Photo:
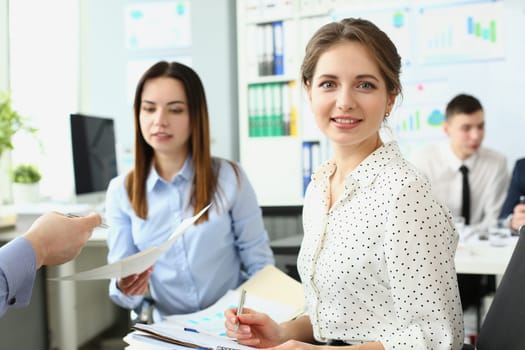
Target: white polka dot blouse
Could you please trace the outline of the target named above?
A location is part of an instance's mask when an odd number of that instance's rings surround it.
[[[322,342],[337,339],[353,344],[379,340],[386,349],[461,349],[463,342],[463,317],[456,277],[454,258],[458,237],[453,228],[449,211],[432,197],[430,184],[402,156],[396,142],[389,142],[372,153],[346,177],[344,192],[329,209],[330,191],[330,178],[336,167],[333,161],[326,162],[316,170],[306,193],[303,212],[304,237],[298,259],[298,267],[305,291],[307,313],[312,323],[315,338]]]

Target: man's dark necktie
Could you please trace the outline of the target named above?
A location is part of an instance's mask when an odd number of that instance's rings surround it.
[[[470,224],[470,190],[468,176],[468,168],[463,164],[459,169],[462,174],[462,206],[461,213],[465,220],[465,224],[468,225]]]

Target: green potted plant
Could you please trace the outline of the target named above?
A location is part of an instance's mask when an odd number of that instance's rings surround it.
[[[36,132],[36,129],[27,125],[27,119],[21,115],[12,108],[11,93],[0,92],[0,156],[7,150],[13,150],[12,138],[16,133],[22,130],[32,133]]]
[[[0,192],[0,205],[11,200],[11,183],[9,174],[9,170],[11,167],[11,159],[9,151],[13,149],[13,136],[20,131],[25,131],[31,133],[35,133],[36,129],[28,125],[28,120],[13,109],[12,105],[11,94],[7,92],[0,92],[0,188],[2,189]]]
[[[34,165],[28,164],[19,164],[13,171],[12,177],[13,183],[13,196],[15,204],[22,204],[38,202],[40,198],[39,187],[39,183],[41,179],[41,173]]]
[[[38,183],[41,179],[41,175],[38,169],[34,165],[28,164],[20,164],[13,170],[13,183],[28,184]]]

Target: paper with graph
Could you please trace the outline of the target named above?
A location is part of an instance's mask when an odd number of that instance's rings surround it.
[[[199,332],[226,337],[224,324],[225,320],[224,311],[229,308],[236,308],[239,300],[240,291],[229,290],[224,296],[211,306],[203,310],[194,313],[168,316],[165,320],[166,323],[175,323],[184,327],[197,328]],[[289,320],[295,315],[297,308],[293,305],[286,304],[262,298],[248,293],[246,297],[245,307],[266,313],[275,321],[279,323]]]

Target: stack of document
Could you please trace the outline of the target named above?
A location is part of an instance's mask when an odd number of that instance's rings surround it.
[[[253,348],[238,344],[235,340],[223,337],[202,333],[194,328],[186,328],[170,322],[164,322],[152,325],[140,324],[134,325],[135,332],[127,335],[124,339],[130,345],[125,348],[127,350],[149,350],[183,348],[185,349],[190,348],[216,350],[248,350]]]
[[[127,350],[149,350],[183,348],[194,348],[220,350],[245,350],[250,348],[239,344],[226,336],[224,325],[225,320],[224,311],[229,308],[236,308],[239,300],[240,290],[244,289],[247,293],[244,306],[267,314],[278,323],[289,320],[301,314],[304,307],[304,297],[301,284],[285,274],[274,266],[267,266],[242,285],[237,290],[228,292],[214,304],[203,310],[190,314],[169,316],[164,321],[150,325],[136,324],[133,332],[124,337],[124,341],[128,344]]]

